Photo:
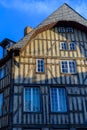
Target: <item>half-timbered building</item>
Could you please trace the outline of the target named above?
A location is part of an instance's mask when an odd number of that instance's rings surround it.
[[[0,130],[87,130],[87,20],[66,4],[64,4],[54,12],[46,19],[34,29],[30,28],[31,27],[26,27],[24,31],[24,37],[20,41],[16,43],[9,39],[4,39],[0,44],[3,48],[3,57],[0,61]]]

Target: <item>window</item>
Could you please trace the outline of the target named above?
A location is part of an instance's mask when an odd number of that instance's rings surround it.
[[[5,75],[5,67],[6,66],[0,68],[0,79],[4,77]]]
[[[42,72],[43,74],[44,70],[44,59],[37,59],[36,62],[36,72],[40,72],[41,73]]]
[[[27,112],[40,112],[40,89],[37,87],[32,87],[34,88],[28,87],[30,88],[25,87],[27,88],[24,88],[24,111]]]
[[[0,117],[2,115],[2,111],[3,99],[3,95],[4,94],[0,93]]]
[[[59,31],[61,33],[62,31],[62,33],[65,32],[65,28],[63,27],[59,27],[58,29],[58,33]]]
[[[67,43],[65,42],[60,42],[60,49],[63,50],[67,50]]]
[[[67,112],[66,98],[66,92],[64,88],[51,88],[50,90],[50,94],[51,108],[51,112]]]
[[[74,61],[61,61],[61,72],[64,73],[72,73],[70,74],[76,73],[76,62]]]
[[[69,48],[71,50],[75,50],[76,48],[75,43],[73,42],[71,42]]]
[[[73,32],[73,28],[71,27],[58,27],[58,32],[61,33],[65,33],[63,32],[69,33],[67,32],[72,33]]]
[[[67,27],[66,30],[66,32],[73,32],[73,28],[71,27]]]

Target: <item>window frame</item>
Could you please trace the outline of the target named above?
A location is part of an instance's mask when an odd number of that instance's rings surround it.
[[[40,58],[36,59],[36,73],[45,73],[45,65],[44,58]],[[41,60],[43,63],[44,64],[41,64]],[[40,66],[39,64],[40,61]],[[39,69],[39,67],[40,67],[40,68]],[[39,72],[39,70],[40,70],[40,71]],[[43,70],[43,71],[42,72],[42,70]]]
[[[68,50],[68,46],[67,42],[60,42],[60,50],[67,51]],[[66,44],[66,48],[64,48],[65,46]],[[65,44],[65,45],[64,46],[64,44]]]
[[[40,113],[41,111],[41,91],[39,86],[26,86],[24,87],[23,96],[23,112],[28,113]],[[28,90],[28,88],[35,89],[33,88],[38,88],[39,90],[39,111],[34,111],[32,107],[32,111],[30,110],[27,111],[25,107],[25,91],[26,87]],[[33,97],[33,94],[32,96],[30,92],[30,97]],[[29,95],[28,94],[28,96],[29,96]],[[31,106],[31,105],[30,104],[30,106]],[[30,109],[31,109],[31,108],[30,107]]]
[[[69,50],[71,51],[75,51],[76,50],[76,46],[75,42],[70,42],[69,45]],[[72,48],[71,45],[74,44],[74,49],[70,49]]]
[[[50,99],[50,112],[53,113],[67,113],[68,111],[67,98],[67,92],[65,87],[63,85],[62,87],[58,86],[51,86],[49,91]],[[52,99],[50,98],[52,98],[51,91],[52,87],[53,89],[57,89],[57,102],[58,104],[55,105],[59,105],[58,101],[59,100],[58,89],[63,89],[65,92],[65,96],[63,97],[65,100],[65,108],[66,108],[63,112],[63,110],[52,111],[52,107],[53,107],[52,103]],[[61,100],[60,103],[61,105]],[[64,101],[64,100],[63,99],[63,101]],[[60,107],[61,107],[61,106],[60,105]],[[63,108],[63,107],[62,106],[62,108]]]
[[[74,60],[62,60],[60,63],[61,69],[61,73],[64,74],[76,74],[77,72],[76,61]],[[62,62],[67,62],[67,68],[63,68],[68,70],[66,71],[68,72],[64,72],[62,66]],[[70,67],[70,62],[73,62],[75,66],[75,68],[71,68]],[[74,70],[75,69],[75,72],[70,71],[73,70]],[[72,66],[72,65],[71,64],[71,66]]]

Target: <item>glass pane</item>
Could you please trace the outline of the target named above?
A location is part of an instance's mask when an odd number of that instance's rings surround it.
[[[40,93],[39,88],[34,88],[33,91],[33,111],[40,111]]]
[[[76,66],[75,61],[70,61],[69,64],[70,73],[75,73],[76,71]]]
[[[58,106],[57,95],[57,91],[56,90],[58,89],[54,88],[51,88],[51,92],[50,96],[51,100],[51,111],[53,112],[57,112],[58,110]]]
[[[64,73],[68,73],[68,65],[67,61],[62,61],[62,72]]]
[[[31,89],[29,88],[25,88],[25,94],[24,92],[25,100],[24,98],[25,102],[24,105],[25,111],[31,111]]]
[[[73,42],[71,43],[70,44],[70,50],[75,50],[76,48],[75,47],[75,43]]]
[[[1,67],[3,68],[0,68],[0,79],[4,77],[5,75],[5,67]]]

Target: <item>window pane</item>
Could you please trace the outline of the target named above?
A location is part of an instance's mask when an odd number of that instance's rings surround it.
[[[63,74],[64,73],[68,73],[68,65],[67,61],[62,61],[61,65],[62,64],[61,68],[62,66],[61,70],[62,69]]]
[[[2,115],[2,111],[3,99],[3,94],[0,94],[0,117]]]
[[[50,92],[51,102],[51,111],[53,112],[57,112],[58,108],[57,97],[57,89],[55,88],[51,88]]]
[[[0,69],[0,79],[4,77],[5,75],[5,66],[1,68]]]
[[[40,111],[40,92],[39,88],[25,88],[24,91],[24,111],[31,112],[36,112]]]
[[[66,112],[67,111],[66,100],[66,93],[64,88],[51,88],[50,91],[51,107],[51,112]]]
[[[65,50],[67,50],[67,43],[65,42],[60,42],[60,49]]]
[[[75,44],[76,43],[72,42],[70,44],[70,50],[75,50],[76,48]]]
[[[70,73],[75,73],[76,71],[76,65],[75,61],[70,61],[69,63],[69,67]]]

